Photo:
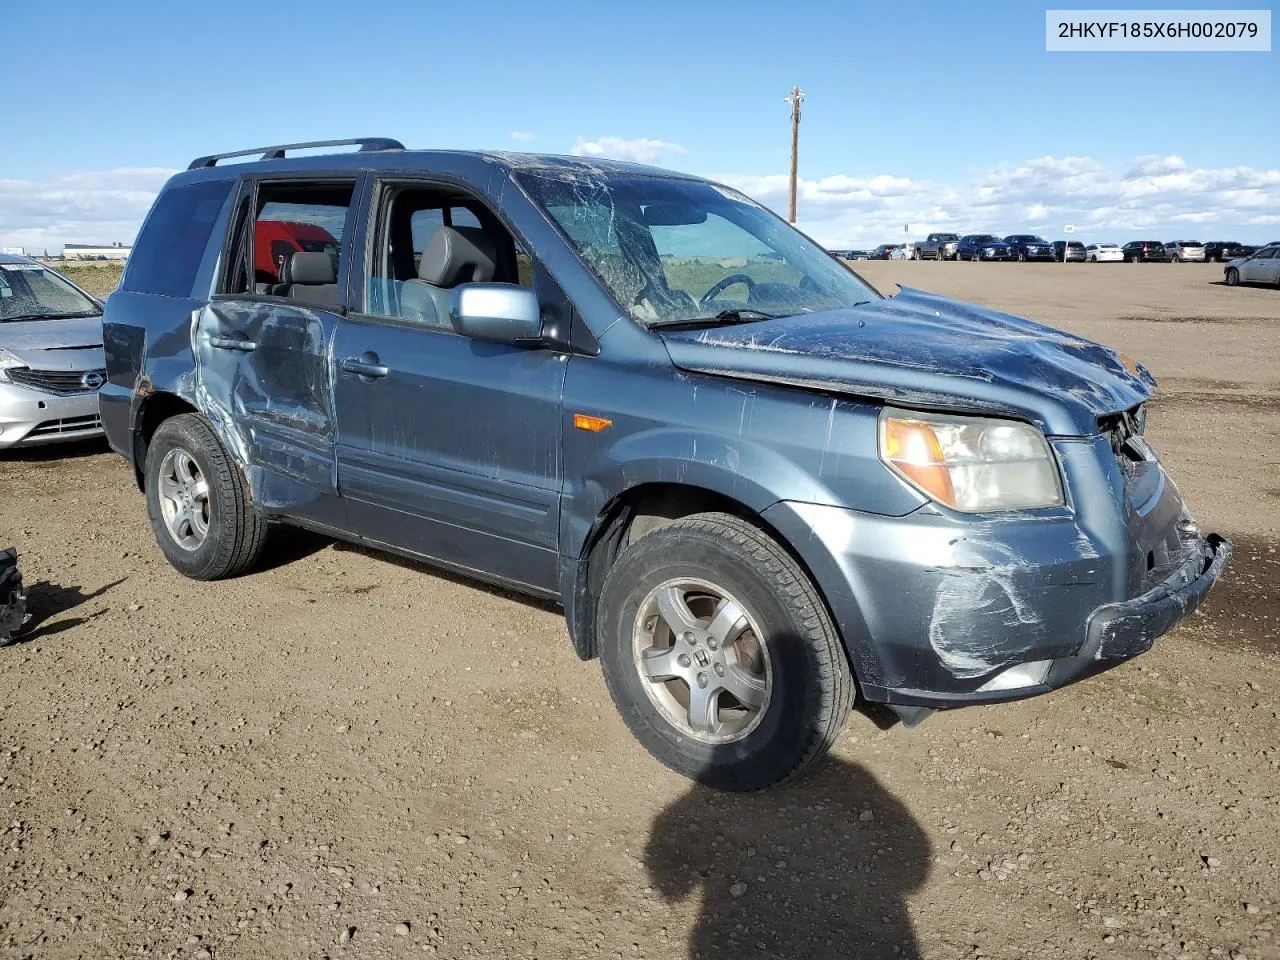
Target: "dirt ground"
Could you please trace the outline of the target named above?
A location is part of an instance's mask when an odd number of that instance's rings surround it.
[[[1220,286],[1214,266],[867,263],[861,272],[887,292],[896,280],[1046,320],[1103,341],[1147,362],[1162,383],[1148,432],[1203,527],[1234,538],[1238,556],[1203,610],[1138,660],[1033,701],[940,713],[913,730],[856,711],[830,759],[790,787],[750,797],[713,794],[662,769],[630,738],[608,700],[597,664],[576,661],[556,609],[300,533],[278,537],[268,569],[229,583],[186,582],[160,556],[125,464],[99,445],[0,457],[0,541],[18,545],[38,627],[32,640],[0,651],[0,957],[581,957],[1280,958],[1280,291]]]

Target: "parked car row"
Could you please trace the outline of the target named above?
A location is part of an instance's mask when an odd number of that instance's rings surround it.
[[[1094,243],[1086,245],[1079,241],[1048,241],[1038,235],[1018,234],[1001,237],[991,234],[931,233],[923,242],[880,245],[873,250],[831,250],[832,255],[848,261],[901,259],[920,260],[1004,261],[1109,262],[1143,263],[1150,262],[1225,262],[1254,255],[1260,248],[1231,241],[1212,241],[1207,243],[1185,240],[1163,242],[1156,240],[1135,240],[1120,246],[1113,243]]]

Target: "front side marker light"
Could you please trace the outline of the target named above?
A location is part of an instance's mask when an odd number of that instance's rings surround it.
[[[600,432],[612,426],[612,420],[610,419],[576,412],[573,416],[573,424],[575,428],[591,432]]]

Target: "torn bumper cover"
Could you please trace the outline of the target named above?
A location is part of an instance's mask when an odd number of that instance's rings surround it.
[[[1180,620],[1194,612],[1222,572],[1233,551],[1232,542],[1218,535],[1210,535],[1200,541],[1179,568],[1165,581],[1139,597],[1126,601],[1108,604],[1095,611],[1088,621],[1088,640],[1081,654],[1100,661],[1130,658],[1148,650],[1155,639],[1171,630]],[[1047,679],[1054,680],[1054,669]]]
[[[1038,695],[1101,671],[1150,649],[1153,641],[1195,610],[1222,572],[1233,550],[1229,541],[1217,536],[1202,537],[1188,526],[1175,564],[1158,584],[1120,601],[1131,549],[1082,528],[1076,517],[1048,512],[1037,518],[971,524],[923,511],[906,518],[881,518],[839,508],[783,503],[767,510],[765,517],[793,543],[821,587],[846,645],[864,699],[891,705],[910,723],[931,709],[1012,700]]]
[[[1101,605],[1087,618],[1084,643],[1074,655],[1012,664],[988,678],[977,689],[966,692],[949,692],[890,687],[883,690],[883,702],[910,707],[944,707],[1022,699],[1042,694],[1090,676],[1149,650],[1156,639],[1174,628],[1183,619],[1194,612],[1221,574],[1234,549],[1230,541],[1220,536],[1212,535],[1199,541],[1169,578],[1137,598]]]

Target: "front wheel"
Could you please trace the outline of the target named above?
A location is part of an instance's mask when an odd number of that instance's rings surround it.
[[[598,607],[599,641],[604,678],[615,704],[634,736],[663,764],[692,779],[717,788],[740,791],[759,790],[793,778],[826,753],[843,727],[854,698],[853,678],[837,633],[815,588],[793,558],[760,529],[731,514],[705,513],[673,521],[640,537],[624,549],[606,577]]]
[[[1240,284],[1240,278],[1239,271],[1235,268],[1230,268],[1226,271],[1225,280],[1228,286],[1236,286]]]
[[[157,541],[169,562],[184,575],[199,580],[214,580],[235,576],[248,570],[261,557],[268,525],[250,501],[244,480],[207,422],[196,414],[183,414],[162,422],[147,449],[145,493],[149,518]]]

